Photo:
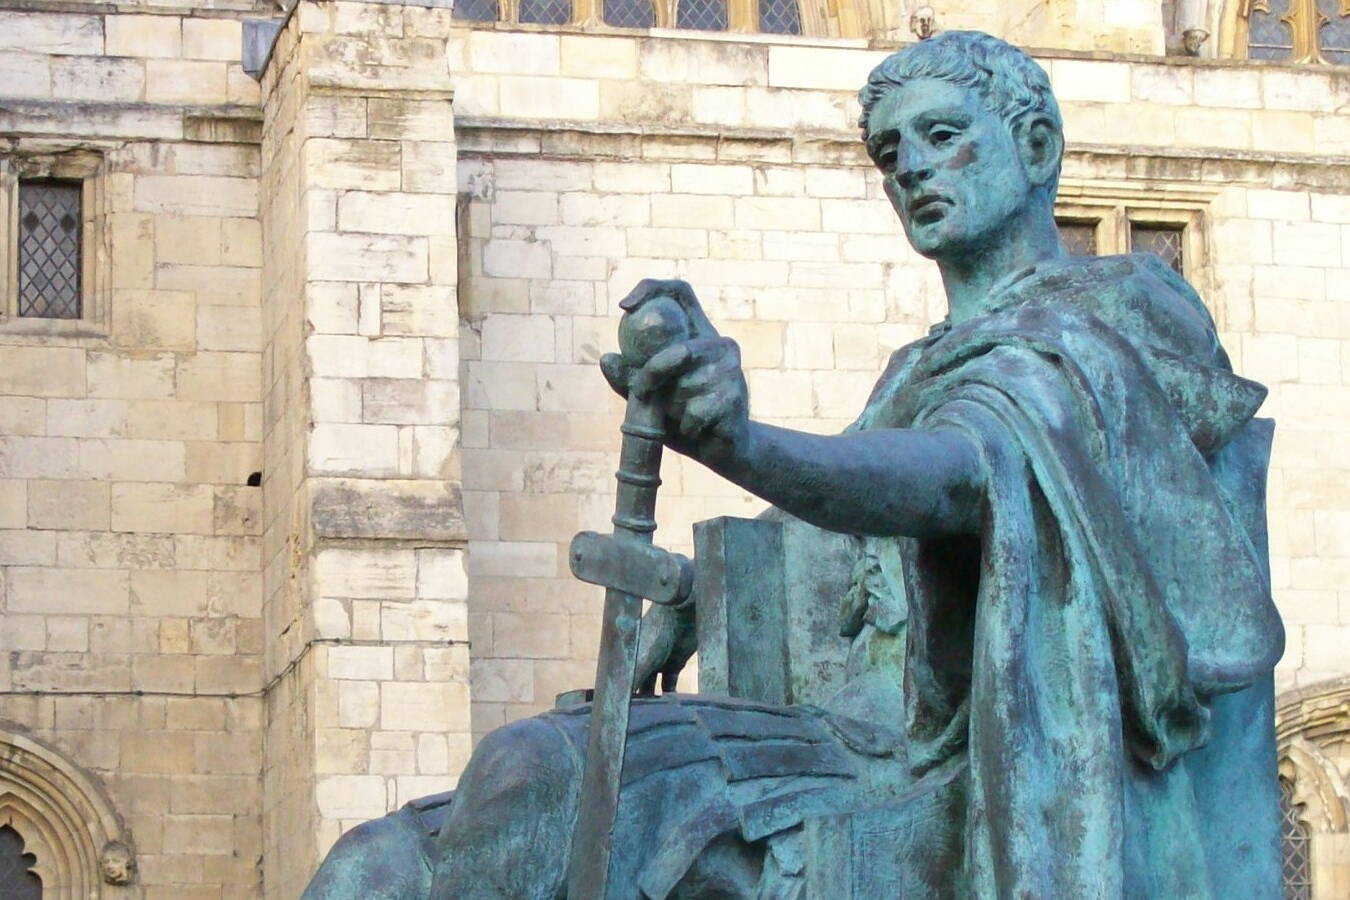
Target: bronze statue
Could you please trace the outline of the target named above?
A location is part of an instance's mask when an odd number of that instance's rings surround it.
[[[848,581],[834,594],[845,661],[840,689],[817,706],[708,695],[610,696],[607,706],[574,705],[502,728],[482,740],[454,793],[355,830],[336,845],[306,896],[476,898],[894,898],[1277,898],[1280,868],[1271,678],[1284,638],[1270,595],[1264,521],[1264,479],[1271,425],[1254,417],[1266,391],[1233,373],[1205,306],[1183,279],[1150,254],[1071,259],[1061,245],[1052,213],[1064,144],[1060,115],[1044,71],[1021,51],[979,32],[946,32],[886,58],[861,90],[863,138],[911,244],[940,267],[950,312],[926,337],[895,352],[856,424],[839,436],[816,436],[753,422],[736,343],[718,335],[684,282],[644,281],[623,303],[632,318],[651,304],[685,313],[650,346],[603,359],[606,379],[633,404],[650,404],[666,444],[775,505],[779,519],[806,522],[825,543],[834,533],[855,536]],[[696,645],[698,604],[672,589],[644,620],[640,654],[631,632],[612,639],[617,685],[672,681]],[[621,704],[620,755],[586,783],[613,789],[613,804],[580,797],[590,728],[601,729]],[[590,876],[568,875],[573,836],[606,854]]]

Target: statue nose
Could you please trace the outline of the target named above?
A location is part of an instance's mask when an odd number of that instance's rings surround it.
[[[897,175],[898,185],[907,190],[911,190],[920,184],[930,179],[933,174],[933,168],[926,166],[918,166],[903,168]]]

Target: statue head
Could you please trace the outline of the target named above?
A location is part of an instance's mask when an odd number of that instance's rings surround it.
[[[861,93],[863,139],[874,162],[883,173],[886,190],[912,244],[919,253],[941,261],[976,252],[1005,238],[1024,216],[1048,217],[1051,222],[1063,150],[1062,120],[1045,71],[1024,52],[997,38],[978,32],[950,30],[888,56],[871,73]]]

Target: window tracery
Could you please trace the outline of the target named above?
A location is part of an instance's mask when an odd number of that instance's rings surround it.
[[[1350,0],[1241,0],[1236,6],[1235,38],[1232,55],[1254,59],[1277,60],[1295,63],[1350,64]]]
[[[804,34],[805,13],[799,0],[459,0],[454,4],[453,17],[467,21],[590,26],[603,25],[619,28],[672,28],[709,31],[759,32],[794,35]]]

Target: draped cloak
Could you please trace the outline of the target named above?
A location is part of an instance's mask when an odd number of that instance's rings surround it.
[[[961,875],[942,860],[917,878],[940,895],[1031,898],[1201,898],[1278,896],[1278,861],[1270,845],[1275,814],[1273,746],[1267,736],[1270,674],[1283,649],[1283,629],[1270,597],[1263,539],[1263,459],[1233,462],[1259,425],[1251,419],[1266,391],[1233,375],[1209,314],[1189,286],[1153,256],[1135,255],[1050,263],[1022,273],[995,292],[987,315],[948,327],[896,353],[855,428],[959,428],[979,447],[988,492],[980,535],[936,540],[868,539],[869,554],[883,568],[850,629],[858,641],[907,627],[903,685],[909,760],[917,775],[962,755],[967,759]]]

